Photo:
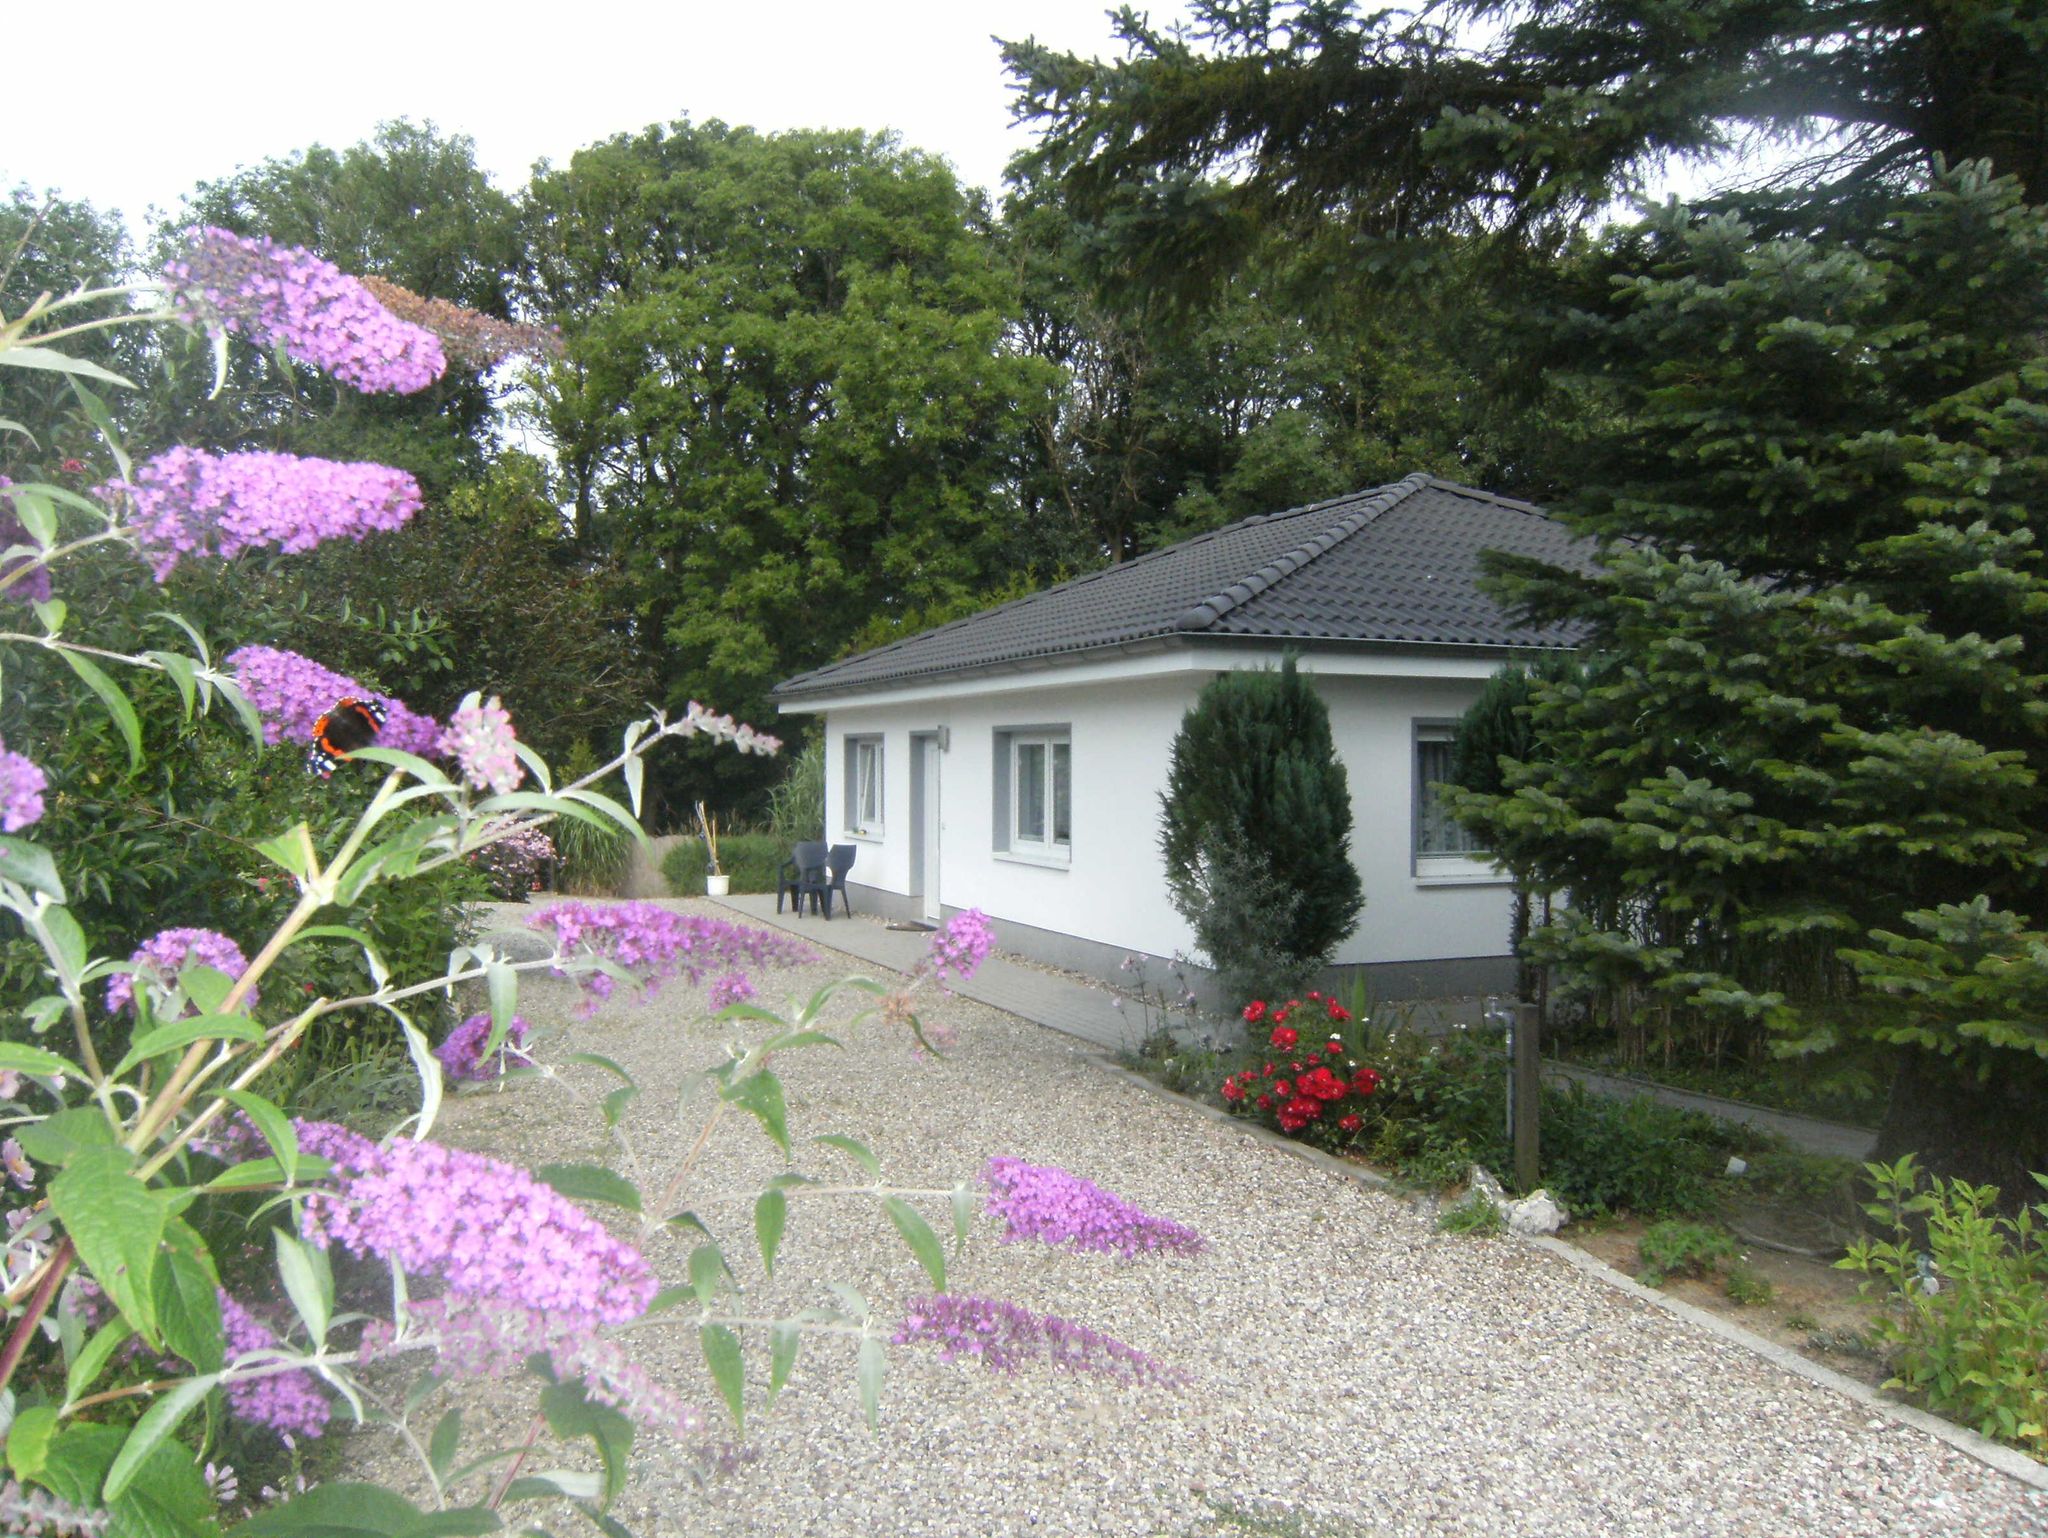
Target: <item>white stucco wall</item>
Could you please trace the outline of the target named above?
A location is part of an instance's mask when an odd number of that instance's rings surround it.
[[[850,881],[900,894],[912,893],[912,734],[947,728],[950,744],[942,756],[941,897],[948,908],[977,907],[993,917],[1163,957],[1192,947],[1188,928],[1168,904],[1158,846],[1159,807],[1173,736],[1217,661],[1176,654],[1124,667],[1097,665],[912,690],[872,703],[854,700],[826,708],[828,837],[860,847]],[[1420,874],[1413,853],[1415,723],[1455,721],[1475,696],[1490,663],[1373,662],[1302,660],[1330,706],[1335,741],[1350,774],[1354,817],[1352,849],[1368,899],[1359,930],[1339,949],[1338,962],[1405,962],[1505,955],[1510,888],[1467,862],[1428,862]],[[1028,863],[997,853],[993,784],[997,734],[1011,727],[1065,725],[1072,744],[1072,858],[1064,868]],[[846,833],[846,737],[877,734],[883,738],[884,828],[878,839]],[[1279,660],[1247,654],[1242,664]]]

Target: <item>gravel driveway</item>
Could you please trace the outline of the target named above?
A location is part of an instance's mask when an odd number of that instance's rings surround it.
[[[1828,1390],[1786,1374],[1517,1240],[1439,1236],[1401,1200],[1331,1175],[1179,1105],[1140,1093],[1095,1066],[1087,1046],[971,1001],[925,1000],[960,1036],[944,1061],[914,1057],[905,1035],[874,1021],[840,1033],[848,1050],[799,1052],[781,1062],[801,1169],[850,1177],[850,1164],[801,1138],[835,1130],[868,1142],[894,1185],[948,1186],[999,1153],[1063,1166],[1209,1238],[1203,1257],[1129,1260],[998,1243],[985,1220],[953,1270],[953,1288],[1059,1314],[1145,1350],[1188,1377],[1170,1391],[1027,1369],[1007,1376],[914,1347],[891,1348],[878,1435],[861,1420],[847,1339],[808,1345],[773,1413],[749,1418],[744,1445],[706,1451],[643,1437],[619,1515],[640,1535],[1057,1535],[1348,1534],[1625,1535],[2048,1534],[2048,1497]],[[689,1200],[723,1232],[755,1316],[828,1301],[822,1282],[850,1282],[893,1321],[925,1279],[870,1198],[796,1200],[775,1278],[763,1278],[751,1240],[750,1195],[782,1161],[753,1127],[727,1124]],[[643,1151],[679,1147],[676,1092],[690,1068],[715,1060],[726,1029],[702,1024],[695,992],[673,984],[649,1005],[618,1002],[585,1021],[562,983],[524,988],[522,1014],[567,1028],[540,1055],[598,1050],[628,1065],[645,1089],[626,1126]],[[441,1136],[527,1163],[610,1157],[590,1101],[608,1085],[596,1070],[569,1069],[583,1099],[537,1084],[453,1104]],[[692,1329],[631,1336],[653,1371],[711,1403]],[[771,1000],[860,968],[828,954],[821,964],[756,978]],[[474,1419],[522,1428],[530,1395],[476,1388]],[[751,1392],[765,1383],[766,1341],[748,1340]],[[665,1280],[681,1277],[683,1248],[652,1250]],[[364,1445],[357,1469],[398,1475],[398,1465]]]

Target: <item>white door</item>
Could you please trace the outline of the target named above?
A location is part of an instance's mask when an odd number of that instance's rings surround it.
[[[923,917],[926,922],[936,924],[941,920],[940,873],[940,765],[942,756],[937,738],[922,737],[922,777],[920,846]]]

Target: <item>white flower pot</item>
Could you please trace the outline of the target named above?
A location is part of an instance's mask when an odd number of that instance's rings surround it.
[[[723,897],[729,895],[731,876],[725,873],[707,873],[705,878],[706,882],[707,895],[713,897]]]

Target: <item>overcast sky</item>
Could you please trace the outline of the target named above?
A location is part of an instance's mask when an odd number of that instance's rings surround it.
[[[588,142],[685,115],[774,130],[807,127],[895,128],[907,144],[945,155],[969,184],[995,187],[1006,159],[1030,140],[1009,126],[1011,96],[992,36],[1031,36],[1091,56],[1111,50],[1106,0],[555,0],[555,4],[356,0],[344,6],[192,0],[181,6],[105,0],[73,11],[73,26],[34,40],[0,15],[11,61],[0,97],[0,185],[25,183],[120,210],[136,225],[148,204],[170,213],[193,184],[320,142],[339,149],[367,137],[380,121],[401,116],[473,137],[481,164],[503,190],[519,188],[537,157],[563,161]],[[1161,22],[1183,12],[1176,2],[1145,6]]]

